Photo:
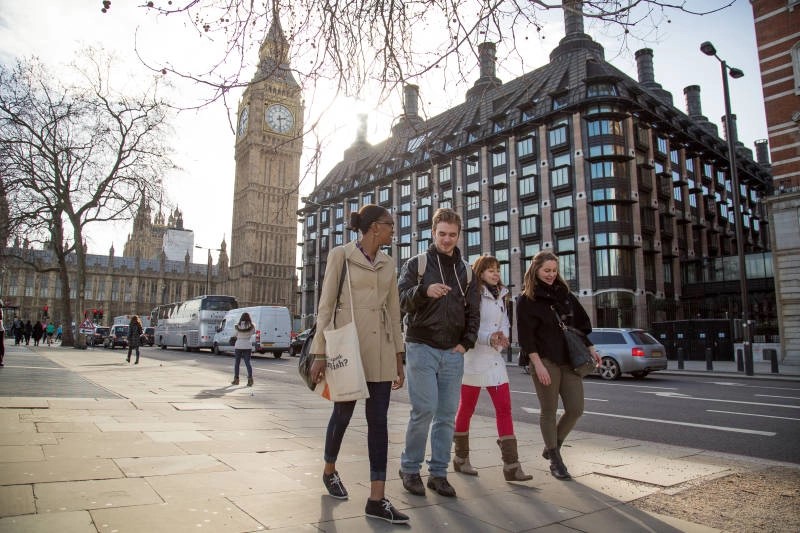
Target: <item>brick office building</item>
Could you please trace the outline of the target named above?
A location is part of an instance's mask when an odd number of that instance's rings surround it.
[[[598,326],[647,326],[655,321],[695,317],[716,318],[739,312],[734,216],[725,142],[702,114],[698,86],[686,88],[687,112],[674,107],[672,96],[656,82],[651,49],[637,51],[638,81],[605,62],[603,48],[584,33],[581,13],[569,12],[565,15],[566,35],[550,55],[550,63],[503,84],[495,75],[494,43],[480,45],[480,77],[466,95],[465,102],[425,121],[417,114],[418,88],[406,86],[403,112],[387,140],[372,146],[361,135],[334,169],[309,196],[300,216],[303,223],[301,301],[305,325],[313,321],[328,250],[356,236],[344,228],[350,212],[369,202],[389,207],[396,219],[396,241],[389,250],[399,265],[431,244],[431,217],[436,207],[454,207],[466,223],[459,247],[470,261],[487,252],[501,259],[503,279],[518,293],[523,275],[535,252],[547,249],[559,254],[562,273]],[[768,234],[759,200],[769,187],[769,174],[742,148],[738,160],[748,262],[761,265],[761,283],[753,282],[755,315],[764,320],[774,317]]]

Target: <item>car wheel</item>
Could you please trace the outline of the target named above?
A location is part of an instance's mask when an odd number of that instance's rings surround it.
[[[647,371],[636,371],[638,372],[633,372],[631,373],[634,378],[639,379],[643,379],[650,373]]]
[[[282,353],[284,352],[273,352],[273,357],[276,359],[280,359],[282,357]]]
[[[617,380],[620,376],[620,368],[617,362],[613,358],[609,357],[603,357],[602,360],[599,371],[601,377],[606,380]]]
[[[220,355],[220,352],[218,343],[214,342],[212,352],[216,355]]]
[[[189,352],[190,350],[189,346],[188,346],[186,337],[184,337],[182,341],[182,345],[184,353],[185,352]]]
[[[292,346],[289,349],[289,355],[292,357],[296,357],[297,353],[296,347]]]

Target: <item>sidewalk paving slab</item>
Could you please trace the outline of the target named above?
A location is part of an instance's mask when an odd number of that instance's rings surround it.
[[[270,380],[269,375],[257,373],[255,387],[229,386],[230,373],[199,367],[194,361],[162,363],[143,357],[139,366],[126,365],[118,353],[51,348],[41,351],[47,363],[35,362],[36,351],[25,348],[30,365],[62,368],[69,383],[87,382],[85,399],[70,384],[69,397],[0,397],[0,532],[135,533],[297,531],[361,532],[397,531],[399,527],[363,516],[369,489],[369,465],[363,409],[356,409],[336,465],[351,495],[348,501],[330,499],[321,483],[323,438],[330,414],[330,403],[302,388],[302,384]],[[444,498],[429,490],[424,498],[406,493],[397,474],[409,407],[396,401],[390,405],[389,450],[386,493],[394,505],[412,518],[402,529],[426,532],[444,530],[473,532],[509,531],[566,532],[687,531],[705,533],[715,529],[637,509],[630,503],[652,493],[678,491],[683,485],[738,472],[761,469],[774,462],[574,431],[564,452],[575,480],[563,483],[550,476],[547,462],[540,457],[542,442],[537,424],[515,420],[523,468],[534,477],[531,482],[509,483],[503,479],[494,418],[475,416],[471,428],[471,460],[480,472],[477,477],[448,474],[459,498]]]

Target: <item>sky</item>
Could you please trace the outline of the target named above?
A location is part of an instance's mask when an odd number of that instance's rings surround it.
[[[733,6],[721,12],[701,17],[670,11],[670,21],[650,30],[645,40],[630,40],[623,46],[614,32],[587,19],[584,30],[605,47],[606,60],[636,79],[635,51],[646,46],[654,51],[655,80],[672,93],[676,107],[685,111],[684,86],[701,85],[702,113],[719,126],[724,110],[720,63],[698,51],[702,41],[712,41],[721,57],[745,72],[745,77],[730,81],[732,111],[737,114],[739,140],[752,150],[754,141],[767,138],[767,133],[751,5],[748,0],[736,0]],[[76,52],[88,46],[106,49],[120,58],[121,78],[152,77],[136,56],[134,42],[147,60],[165,56],[180,66],[189,66],[205,54],[214,54],[214,45],[186,29],[186,21],[175,17],[167,19],[150,16],[138,0],[114,0],[108,13],[101,13],[101,0],[44,0],[34,3],[17,0],[0,0],[0,62],[8,66],[18,58],[35,55],[56,70],[73,59]],[[194,231],[196,245],[217,249],[223,238],[230,244],[234,170],[234,134],[230,127],[240,91],[230,95],[228,108],[219,102],[197,111],[181,111],[172,119],[174,160],[180,168],[164,177],[168,197],[183,213],[184,227]],[[389,136],[392,122],[403,111],[400,91],[378,106],[377,97],[366,90],[359,99],[332,98],[336,91],[318,87],[314,95],[306,94],[306,125],[321,115],[322,158],[318,175],[319,181],[342,157],[344,151],[356,138],[358,111],[368,114],[367,140],[376,144]],[[510,43],[497,43],[497,77],[506,82],[547,63],[549,54],[564,34],[562,13],[556,11],[546,19],[541,32],[525,43],[526,49],[509,50]],[[437,72],[420,81],[420,113],[430,118],[463,101],[465,92],[478,76],[474,70],[463,85],[456,85]],[[120,256],[132,226],[131,221],[90,226],[87,230],[88,253],[106,254],[113,243],[116,254]],[[169,97],[178,105],[190,105],[205,94],[199,86],[170,80],[174,85]],[[311,175],[300,183],[300,196],[306,196],[315,186]],[[194,249],[194,262],[205,263],[207,250]],[[695,5],[720,4],[723,0],[695,0]],[[314,141],[308,137],[305,142],[309,153]],[[251,51],[253,66],[257,60],[257,50]],[[245,71],[245,79],[251,78],[254,68]]]

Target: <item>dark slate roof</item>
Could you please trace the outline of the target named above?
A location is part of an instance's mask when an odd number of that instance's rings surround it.
[[[27,260],[37,261],[43,264],[52,265],[56,264],[55,254],[52,250],[22,249],[6,248],[5,257],[21,257]],[[109,255],[86,254],[86,269],[107,269],[109,264]],[[135,270],[137,258],[133,257],[111,257],[113,270],[124,269],[131,271]],[[160,261],[156,259],[139,259],[139,271],[145,271],[150,270],[156,272],[160,271]],[[165,260],[165,272],[184,273],[185,261]],[[207,263],[189,263],[189,274],[207,274]],[[67,265],[77,265],[77,255],[72,253],[66,256]],[[212,275],[217,275],[218,265],[212,265]]]
[[[441,154],[453,152],[467,154],[508,135],[512,131],[523,131],[595,101],[599,103],[618,102],[645,122],[718,161],[727,161],[727,143],[682,111],[669,104],[658,90],[651,90],[604,60],[603,47],[584,34],[576,34],[563,39],[550,55],[550,63],[495,88],[489,87],[484,92],[425,121],[401,117],[392,130],[393,135],[379,144],[348,149],[345,158],[334,167],[309,197],[312,202],[323,205],[344,200],[367,182],[390,183],[398,172],[430,168],[431,160]],[[741,178],[757,187],[766,187],[769,180],[768,174],[750,158],[742,157],[738,162],[748,170]],[[610,81],[615,83],[619,94],[589,99],[585,94],[588,81]],[[412,153],[407,151],[408,140],[425,133],[427,137],[420,147]],[[552,111],[552,98],[556,94],[566,100],[566,107]],[[506,120],[503,131],[493,132],[494,120]],[[473,132],[476,140],[468,141],[467,132]],[[522,121],[522,109],[532,118]],[[444,143],[451,139],[449,150]],[[307,210],[317,209],[312,203]]]

